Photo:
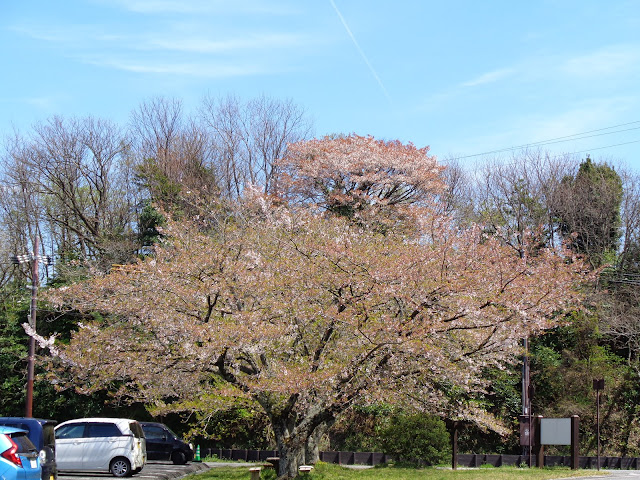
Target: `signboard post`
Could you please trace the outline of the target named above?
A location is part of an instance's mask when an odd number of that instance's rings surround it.
[[[544,468],[544,445],[541,440],[541,424],[543,417],[541,416],[535,416],[534,429],[535,439],[534,443],[535,447],[536,463],[537,468]]]
[[[579,416],[573,415],[571,418],[571,468],[575,470],[579,468]]]

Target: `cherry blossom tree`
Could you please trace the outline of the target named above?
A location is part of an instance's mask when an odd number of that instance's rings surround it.
[[[425,234],[408,236],[401,230],[378,231],[364,228],[345,218],[272,205],[267,198],[257,196],[247,203],[244,215],[211,233],[198,218],[166,225],[164,240],[153,256],[118,271],[48,293],[54,304],[90,314],[59,355],[87,392],[107,388],[162,409],[190,408],[196,397],[213,409],[240,398],[257,403],[270,419],[281,458],[279,474],[294,478],[299,464],[312,460],[304,456],[315,431],[332,422],[356,402],[409,402],[422,409],[470,420],[500,431],[502,427],[468,398],[486,388],[481,373],[486,366],[504,366],[518,357],[518,340],[561,323],[563,311],[576,304],[580,264],[554,251],[542,250],[535,257],[521,256],[475,227],[462,231],[436,216],[423,222]],[[391,194],[392,186],[381,180],[378,190],[361,188],[368,196],[395,202],[410,201],[408,194]]]
[[[338,136],[299,142],[289,145],[287,154],[280,162],[282,173],[279,186],[280,193],[294,202],[315,207],[321,210],[350,218],[362,224],[381,229],[396,228],[409,212],[417,212],[417,208],[409,211],[408,207],[430,205],[435,194],[445,189],[440,175],[443,169],[437,162],[435,157],[428,155],[429,147],[418,148],[411,144],[403,144],[398,141],[385,141],[353,134],[348,136]]]

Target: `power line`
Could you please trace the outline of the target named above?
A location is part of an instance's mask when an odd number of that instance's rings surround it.
[[[554,138],[537,142],[533,142],[523,146],[531,145],[535,145],[543,143],[552,142],[558,141],[564,139],[570,139],[573,137],[580,137],[587,134],[598,132],[611,129],[640,123],[640,121],[635,121],[602,128],[575,134],[559,137]],[[634,130],[640,128],[640,127],[635,127],[630,129],[620,130],[620,132],[630,130]],[[608,134],[618,133],[618,131],[606,133]],[[512,147],[515,148],[520,148],[518,147]]]
[[[640,126],[603,133],[596,133],[630,125],[639,124],[640,120],[602,128],[565,136],[558,137],[546,140],[510,147],[480,153],[461,156],[452,159],[455,160],[476,157],[490,154],[523,149],[529,147],[565,142],[573,140],[580,140],[600,136],[626,132],[640,129]],[[591,149],[592,150],[596,150],[616,146],[625,145],[631,143],[638,143],[636,141],[629,142]],[[595,133],[594,135],[587,135],[592,133]],[[582,152],[573,152],[577,154]]]
[[[600,147],[593,148],[581,151],[573,152],[570,153],[572,154],[586,153],[588,152],[609,148],[636,143],[640,143],[640,140],[635,140],[633,141],[632,141],[616,144]]]
[[[575,138],[570,138],[562,140],[550,141],[543,141],[530,144],[527,146],[533,146],[551,144],[566,142],[566,141],[579,140],[601,136],[608,135],[625,132],[640,129],[640,125],[639,127],[635,127],[627,129],[619,130],[613,132],[599,133],[597,134],[580,136]]]
[[[481,153],[462,156],[454,158],[455,160],[476,157],[491,154],[524,149],[528,147],[550,145],[552,144],[565,142],[573,140],[580,140],[605,135],[640,129],[640,127],[635,127],[635,128],[593,135],[579,137],[562,140],[538,142],[500,149]],[[613,146],[623,145],[627,143],[621,143],[605,147],[600,147],[592,149],[593,150],[604,148],[609,148]],[[636,143],[636,141],[626,142],[629,143]]]

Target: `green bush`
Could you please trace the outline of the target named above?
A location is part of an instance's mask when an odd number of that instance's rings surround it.
[[[423,414],[415,414],[411,415],[396,415],[390,418],[388,424],[379,431],[380,444],[385,453],[395,455],[399,460],[408,461],[418,461],[433,465],[445,463],[450,459],[450,436],[443,421],[439,418]]]

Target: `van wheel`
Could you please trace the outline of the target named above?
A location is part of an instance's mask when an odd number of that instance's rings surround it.
[[[123,457],[119,457],[114,459],[113,459],[110,465],[110,472],[116,477],[123,477],[132,475],[131,466],[129,460]]]
[[[183,452],[179,451],[174,451],[171,456],[171,459],[174,465],[183,465],[187,463],[186,456]]]

